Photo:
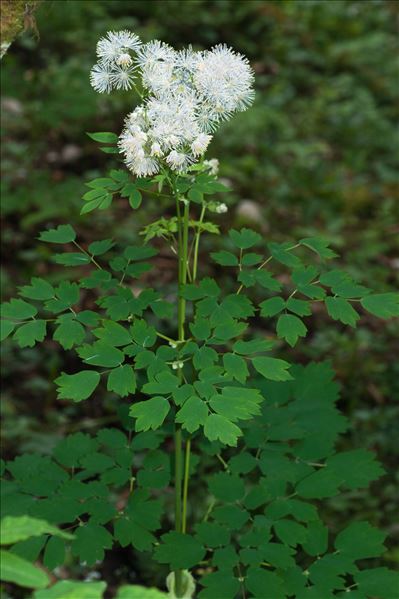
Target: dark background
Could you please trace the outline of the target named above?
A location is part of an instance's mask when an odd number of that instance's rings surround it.
[[[220,219],[222,231],[243,225],[258,229],[267,241],[295,240],[303,236],[324,235],[342,256],[335,263],[348,269],[355,278],[381,292],[398,288],[399,246],[397,157],[399,142],[396,128],[398,83],[397,38],[399,3],[379,0],[359,1],[166,0],[160,1],[51,0],[43,2],[36,14],[40,40],[26,33],[13,44],[2,62],[2,167],[3,295],[6,299],[32,275],[47,276],[54,282],[66,275],[50,261],[50,248],[36,240],[39,230],[67,222],[73,223],[84,243],[113,236],[120,242],[135,239],[142,226],[168,213],[169,207],[158,200],[146,199],[138,212],[133,212],[123,200],[110,211],[78,217],[85,182],[115,165],[117,158],[105,154],[85,135],[85,131],[120,131],[125,114],[135,106],[134,93],[95,94],[87,76],[94,61],[96,41],[109,30],[132,29],[145,41],[158,37],[180,49],[190,43],[198,50],[223,41],[248,56],[256,72],[256,104],[220,129],[207,155],[220,158],[222,177],[228,180],[234,191],[228,197],[229,212]],[[325,504],[326,516],[335,529],[352,517],[367,519],[392,535],[386,564],[397,564],[399,528],[394,519],[397,484],[394,468],[398,458],[399,371],[397,322],[382,323],[364,314],[356,330],[329,321],[321,311],[312,317],[310,337],[289,354],[290,360],[305,363],[311,359],[331,359],[342,384],[341,408],[353,425],[342,441],[343,448],[366,447],[376,451],[388,474],[367,490],[345,493]],[[115,419],[115,397],[73,406],[58,404],[52,380],[75,359],[50,341],[31,349],[19,350],[9,340],[3,344],[3,447],[6,458],[27,450],[49,451],[59,437],[72,430],[91,430]],[[223,237],[204,240],[200,268],[219,277],[223,276],[210,265],[209,248],[223,247]],[[173,285],[173,264],[167,260],[159,263],[158,284]]]

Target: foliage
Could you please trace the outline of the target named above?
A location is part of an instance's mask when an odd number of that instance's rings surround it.
[[[85,250],[72,227],[65,225],[41,233],[42,242],[73,246],[74,251],[60,253],[64,266],[81,269],[80,256],[85,259],[85,273],[55,287],[36,277],[19,291],[24,299],[14,299],[2,306],[7,331],[21,347],[43,339],[24,328],[40,321],[63,347],[74,348],[84,369],[56,378],[59,399],[81,402],[93,395],[103,379],[108,389],[123,398],[133,393],[135,400],[124,421],[128,431],[136,430],[133,438],[116,429],[101,429],[95,438],[79,432],[66,438],[55,448],[53,458],[26,454],[5,465],[12,478],[5,484],[11,516],[27,515],[75,530],[69,550],[81,561],[94,566],[115,543],[153,553],[153,559],[177,572],[195,567],[205,559],[211,571],[201,578],[201,597],[235,597],[241,585],[254,597],[287,597],[306,597],[310,593],[326,596],[362,584],[365,569],[359,570],[356,561],[376,557],[384,551],[384,535],[365,522],[354,523],[337,535],[332,553],[328,532],[313,501],[332,497],[342,489],[363,488],[383,472],[371,453],[362,449],[335,453],[336,436],[346,430],[348,424],[334,407],[340,393],[328,363],[294,366],[272,354],[277,338],[291,346],[308,332],[304,322],[317,303],[324,303],[331,318],[356,327],[360,307],[384,318],[399,315],[398,294],[375,294],[339,269],[328,269],[328,261],[337,256],[321,238],[305,238],[294,244],[270,242],[265,256],[261,236],[248,228],[230,231],[230,252],[212,254],[217,263],[235,269],[237,293],[224,294],[215,280],[208,277],[196,281],[188,269],[189,282],[184,284],[179,271],[179,306],[192,303],[191,338],[184,337],[184,311],[179,321],[179,338],[168,338],[154,326],[160,305],[169,305],[159,290],[145,288],[135,297],[128,282],[152,267],[150,260],[156,253],[149,245],[128,247],[114,257],[115,245],[111,240],[95,241]],[[164,502],[152,494],[170,483],[171,472],[170,456],[162,449],[175,420],[204,454],[219,456],[225,470],[208,477],[208,492],[215,500],[187,535],[185,514],[183,527],[162,535],[166,515]],[[45,528],[33,560],[43,551],[43,561],[52,569],[65,563],[67,541],[52,536],[51,528]],[[253,318],[271,318],[276,322],[274,339],[247,338]],[[187,196],[198,183],[198,175],[176,176],[171,190],[182,188]],[[99,287],[95,309],[85,310],[81,301],[82,290]],[[178,216],[178,255],[188,256],[188,239],[182,247]],[[271,269],[272,264],[281,265],[290,275],[278,278]],[[270,297],[254,305],[253,294],[259,288]],[[185,199],[184,226],[189,228],[189,203]],[[392,575],[387,571],[380,579],[381,590]],[[18,543],[13,548],[19,559],[24,550]],[[147,454],[134,458],[136,445]],[[229,447],[240,445],[240,452],[231,454]],[[201,232],[194,226],[193,244]],[[190,462],[189,444],[185,458]],[[119,499],[127,496],[123,508]]]

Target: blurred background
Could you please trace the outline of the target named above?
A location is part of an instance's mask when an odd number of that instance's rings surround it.
[[[256,72],[257,100],[252,108],[221,127],[207,154],[220,160],[222,176],[234,190],[225,200],[230,210],[220,221],[222,231],[243,225],[258,229],[267,241],[295,240],[303,236],[323,235],[340,255],[335,265],[348,269],[355,278],[381,292],[398,289],[399,257],[399,209],[397,164],[399,141],[397,128],[399,79],[397,29],[399,2],[386,0],[284,1],[242,0],[153,0],[148,2],[123,0],[44,0],[35,13],[37,29],[23,34],[13,43],[2,62],[2,236],[3,248],[2,293],[5,300],[33,275],[59,280],[67,274],[50,261],[51,248],[37,241],[39,230],[70,221],[84,243],[113,236],[120,242],[136,240],[140,228],[171,210],[158,200],[146,199],[139,211],[133,213],[124,199],[110,211],[79,216],[84,183],[118,164],[118,157],[101,153],[85,131],[120,131],[125,115],[137,102],[131,91],[99,96],[89,85],[89,71],[95,60],[96,41],[109,30],[132,29],[146,42],[156,37],[178,48],[192,44],[196,50],[224,42],[248,56]],[[364,314],[356,331],[330,320],[317,311],[310,321],[311,337],[288,354],[292,362],[331,359],[343,388],[340,407],[352,424],[342,443],[343,448],[366,447],[376,451],[388,473],[368,490],[345,493],[325,504],[326,517],[336,531],[351,518],[365,518],[392,535],[388,562],[399,562],[399,527],[395,521],[398,475],[394,473],[398,458],[399,391],[398,322],[382,323]],[[63,434],[75,430],[92,430],[115,418],[115,396],[72,406],[56,402],[53,380],[62,369],[73,368],[74,356],[50,341],[31,349],[19,350],[10,342],[3,343],[3,447],[7,459],[21,451],[48,451]],[[220,276],[208,258],[208,249],[223,246],[223,238],[205,238],[201,256],[201,271]],[[155,285],[172,286],[174,274],[170,259],[161,256]]]

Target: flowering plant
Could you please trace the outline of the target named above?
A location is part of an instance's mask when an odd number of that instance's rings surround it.
[[[148,224],[143,231],[145,245],[131,245],[116,253],[113,240],[98,240],[84,248],[71,225],[63,225],[40,234],[43,242],[70,246],[74,250],[56,254],[56,263],[82,270],[56,287],[39,277],[20,289],[20,295],[3,306],[2,336],[11,335],[23,348],[45,339],[48,322],[53,339],[66,350],[74,349],[84,366],[78,373],[61,373],[56,380],[60,401],[86,401],[105,380],[107,391],[121,398],[119,428],[100,429],[94,437],[80,432],[70,435],[55,447],[52,456],[25,454],[4,465],[9,500],[4,525],[11,551],[3,551],[4,580],[39,589],[50,584],[47,576],[27,562],[43,554],[44,567],[52,571],[65,562],[66,549],[88,567],[100,561],[115,542],[147,555],[166,568],[169,597],[210,599],[267,599],[394,598],[396,575],[385,568],[359,568],[358,562],[381,555],[385,535],[366,522],[353,522],[332,541],[319,513],[318,500],[365,486],[383,472],[372,453],[361,448],[339,453],[335,448],[337,436],[349,426],[336,407],[340,389],[328,362],[298,366],[274,355],[307,335],[306,321],[315,305],[322,303],[332,319],[353,327],[360,317],[358,307],[382,319],[399,315],[397,294],[376,294],[327,262],[338,257],[322,238],[305,238],[295,242],[264,244],[261,234],[250,229],[230,230],[227,249],[211,253],[215,264],[232,269],[235,290],[226,294],[213,278],[199,276],[200,236],[219,231],[216,223],[204,221],[207,213],[222,214],[227,206],[212,197],[228,190],[217,178],[217,161],[203,158],[217,126],[252,103],[254,75],[246,59],[223,45],[204,52],[176,51],[158,40],[144,45],[133,32],[108,33],[97,45],[99,61],[91,71],[91,85],[100,92],[134,88],[142,101],[127,118],[121,136],[105,132],[89,134],[109,153],[121,153],[129,170],[112,170],[107,177],[90,180],[81,213],[107,209],[116,195],[127,199],[134,210],[141,205],[143,194],[162,194],[175,201],[177,215]],[[153,266],[149,260],[156,255],[162,239],[177,257],[177,334],[172,334],[166,324],[173,322],[175,300],[143,284],[137,293],[137,283]],[[104,583],[70,583],[35,592],[35,599],[58,597],[102,597]],[[145,589],[122,588],[116,597],[145,599]],[[275,332],[259,337],[251,326],[266,318]],[[21,545],[30,536],[38,538],[34,552],[28,555]],[[96,289],[95,307],[81,292]],[[190,482],[195,478],[198,496],[190,497]],[[173,509],[169,489],[174,486]]]

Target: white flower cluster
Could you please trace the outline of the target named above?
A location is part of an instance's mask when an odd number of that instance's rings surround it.
[[[143,103],[129,114],[119,141],[119,145],[128,166],[137,176],[148,176],[158,173],[163,165],[169,166],[173,171],[183,172],[203,155],[212,139],[212,134],[222,121],[231,118],[235,112],[245,110],[252,102],[254,97],[253,84],[254,76],[247,59],[224,45],[217,45],[209,51],[199,52],[189,49],[178,51],[157,39],[143,45],[137,35],[127,31],[109,33],[97,43],[98,62],[93,68],[90,76],[91,84],[96,91],[109,93],[113,89],[130,89],[135,86],[135,78],[140,77],[144,92]]]

